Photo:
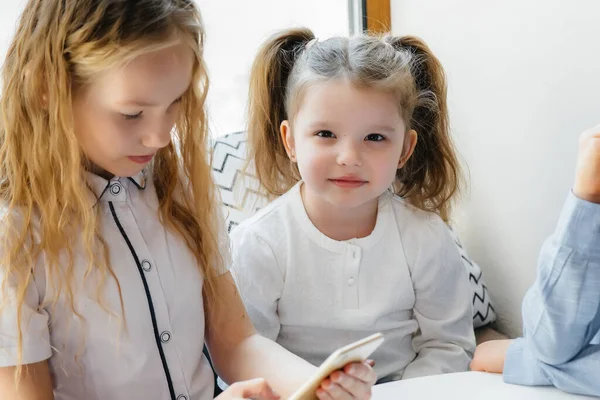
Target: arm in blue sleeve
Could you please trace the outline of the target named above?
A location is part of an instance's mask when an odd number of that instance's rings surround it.
[[[600,329],[600,205],[581,200],[571,194],[567,200],[555,233],[545,244],[540,255],[537,280],[526,295],[522,306],[524,334],[533,354],[542,362],[553,365],[564,363],[571,360],[588,345]]]
[[[506,357],[503,377],[505,382],[515,384],[534,386],[554,386],[566,392],[594,396],[600,396],[600,380],[598,376],[600,369],[600,345],[591,345],[586,347],[571,361],[557,365],[551,365],[541,362],[531,353],[529,343],[524,339],[517,339],[510,347]]]
[[[526,295],[523,304],[524,338],[516,341],[508,350],[504,368],[504,379],[508,382],[529,385],[553,385],[573,393],[600,394],[600,379],[592,378],[600,376],[600,347],[591,345],[592,340],[600,330],[600,205],[581,200],[571,194],[567,200],[554,235],[543,246],[539,260],[537,280]]]

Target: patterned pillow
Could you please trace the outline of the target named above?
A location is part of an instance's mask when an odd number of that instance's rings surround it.
[[[268,203],[267,197],[260,193],[258,179],[250,172],[243,171],[246,161],[246,132],[237,132],[218,138],[213,144],[213,153],[212,168],[215,181],[219,189],[226,219],[228,233],[237,225],[263,207]],[[465,267],[469,274],[470,285],[473,292],[473,321],[475,329],[496,321],[496,314],[491,302],[487,287],[484,283],[480,267],[468,257],[455,232],[449,229],[458,247]]]

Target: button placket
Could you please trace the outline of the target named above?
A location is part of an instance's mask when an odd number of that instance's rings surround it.
[[[343,286],[343,302],[344,308],[359,308],[358,285],[358,275],[360,263],[361,251],[360,247],[354,245],[348,244],[346,251],[346,260],[343,271],[344,280],[342,284]]]
[[[179,347],[174,339],[173,333],[176,328],[172,325],[168,307],[167,297],[169,293],[165,291],[155,263],[160,262],[161,258],[155,258],[152,251],[144,237],[133,212],[135,204],[129,203],[122,203],[118,215],[118,220],[126,232],[124,239],[130,247],[132,253],[139,263],[137,267],[141,280],[144,284],[149,307],[154,326],[153,332],[159,345],[159,351],[163,364],[163,368],[172,383],[169,388],[175,400],[179,394],[188,400],[187,386],[182,364],[178,354]],[[105,193],[110,201],[121,202],[126,201],[128,189],[139,190],[131,186],[128,181],[121,181],[113,180]],[[119,189],[111,188],[112,185],[118,185]]]

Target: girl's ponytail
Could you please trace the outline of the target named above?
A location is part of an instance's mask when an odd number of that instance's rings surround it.
[[[409,36],[388,38],[385,40],[398,51],[408,52],[412,55],[411,66],[411,73],[414,79],[417,92],[417,99],[409,126],[417,132],[418,140],[414,153],[403,168],[398,170],[397,176],[400,186],[397,190],[398,194],[409,200],[418,207],[438,213],[446,221],[450,218],[451,200],[459,190],[461,178],[460,168],[455,153],[449,130],[447,102],[447,89],[445,73],[440,62],[421,39]]]
[[[287,82],[296,60],[306,47],[307,43],[314,39],[314,34],[309,29],[290,29],[278,33],[265,43],[260,49],[253,65],[250,78],[249,104],[248,115],[248,129],[249,145],[251,154],[249,159],[253,160],[257,177],[269,196],[278,196],[282,194],[299,179],[297,168],[288,158],[283,144],[280,137],[280,124],[288,118],[286,111],[286,94]]]

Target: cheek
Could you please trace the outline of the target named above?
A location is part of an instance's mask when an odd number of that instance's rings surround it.
[[[386,165],[381,167],[388,171],[388,177],[390,181],[394,181],[395,180],[398,169],[398,165],[402,156],[403,155],[399,152],[393,152],[390,157],[386,160]]]
[[[123,121],[115,120],[115,118],[105,117],[107,118],[95,118],[87,120],[85,126],[81,126],[82,130],[79,133],[80,140],[86,152],[97,154],[102,153],[102,157],[111,157],[117,155],[127,148],[131,147],[132,139],[136,136],[131,128],[127,127],[127,123]]]
[[[327,150],[327,149],[317,146],[303,146],[301,147],[297,147],[297,154],[298,166],[301,173],[314,174],[321,172],[326,171],[331,163],[331,156]]]
[[[382,163],[393,164],[396,169],[399,162],[402,157],[404,147],[402,143],[395,142],[397,143],[392,143],[388,144],[385,148],[380,151],[380,155],[379,159]]]
[[[398,164],[401,157],[401,152],[396,149],[389,149],[385,151],[381,151],[377,152],[371,156],[371,167],[373,171],[378,171],[377,175],[385,179],[394,179],[396,172],[398,168]]]

